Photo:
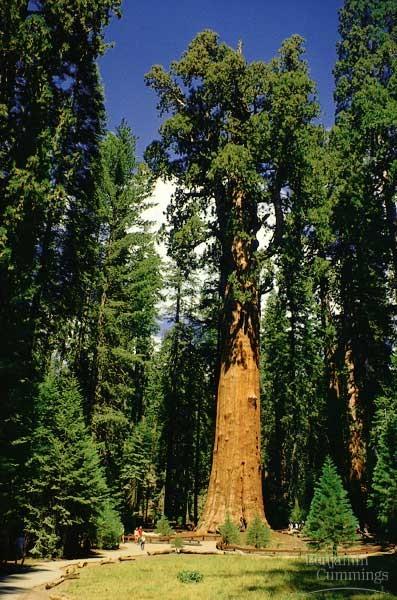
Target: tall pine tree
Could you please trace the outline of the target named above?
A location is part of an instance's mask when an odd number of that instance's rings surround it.
[[[92,428],[99,447],[109,483],[115,494],[121,496],[120,476],[124,463],[124,440],[129,436],[133,424],[138,424],[144,412],[143,396],[146,380],[146,367],[153,351],[152,336],[156,329],[157,305],[161,283],[160,272],[160,260],[155,250],[154,238],[144,214],[150,205],[148,199],[152,188],[151,177],[145,168],[137,164],[135,156],[135,140],[128,126],[123,122],[115,134],[109,133],[101,145],[102,169],[102,182],[100,188],[103,212],[101,222],[101,278],[97,281],[101,292],[98,297],[97,322],[92,334],[96,342],[92,359],[93,380],[91,390],[88,390],[90,405],[88,409]]]
[[[366,0],[354,1],[347,0],[340,13],[340,42],[338,46],[338,61],[335,68],[336,86],[337,118],[331,141],[336,156],[335,175],[332,182],[335,198],[333,225],[336,239],[333,249],[333,258],[336,276],[336,301],[338,308],[336,324],[338,342],[333,359],[340,374],[339,382],[340,392],[345,404],[347,469],[346,475],[349,481],[355,509],[361,518],[365,517],[370,464],[369,439],[374,410],[374,398],[381,393],[389,378],[390,340],[392,336],[389,273],[395,271],[395,201],[396,175],[394,165],[395,144],[396,96],[394,79],[396,7],[394,2]]]
[[[0,109],[1,204],[0,211],[0,329],[5,340],[0,349],[1,447],[5,468],[0,474],[1,513],[6,521],[14,509],[12,487],[18,480],[19,467],[24,463],[28,450],[25,436],[33,427],[31,406],[37,383],[42,379],[53,353],[65,355],[69,342],[73,339],[74,354],[83,335],[82,326],[87,305],[90,301],[92,273],[97,264],[98,212],[98,197],[95,191],[95,170],[104,118],[103,98],[95,60],[104,50],[103,29],[120,3],[116,0],[77,2],[37,0],[33,2],[12,0],[2,4],[1,26]]]

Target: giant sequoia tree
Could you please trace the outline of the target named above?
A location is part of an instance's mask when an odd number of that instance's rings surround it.
[[[303,41],[297,35],[284,44],[277,59],[266,65],[260,62],[248,64],[241,52],[219,42],[217,34],[206,30],[195,38],[180,60],[172,64],[169,72],[156,65],[147,76],[147,82],[160,95],[159,111],[169,115],[161,128],[162,140],[152,144],[146,153],[153,167],[177,181],[172,213],[182,227],[200,211],[207,219],[220,248],[219,292],[222,303],[219,350],[220,362],[217,392],[217,419],[212,469],[206,505],[199,526],[201,530],[215,530],[228,514],[237,522],[242,518],[248,522],[258,513],[264,519],[260,450],[259,333],[259,320],[261,285],[257,233],[262,225],[257,206],[263,202],[274,207],[276,221],[273,242],[267,250],[269,255],[283,238],[283,188],[289,184],[291,157],[296,150],[296,141],[317,111],[311,100],[313,87],[301,58]]]
[[[392,330],[391,325],[392,305],[390,300],[395,291],[396,255],[396,129],[397,107],[396,82],[396,34],[397,11],[396,3],[388,0],[347,0],[340,14],[341,40],[338,47],[338,61],[335,68],[337,113],[336,123],[331,140],[336,159],[333,184],[335,203],[333,214],[333,224],[336,241],[333,250],[337,294],[336,298],[339,308],[336,322],[338,343],[334,360],[339,370],[339,391],[346,403],[346,426],[347,474],[357,514],[363,516],[368,485],[368,467],[371,462],[368,453],[368,444],[374,410],[374,399],[381,393],[388,381]]]

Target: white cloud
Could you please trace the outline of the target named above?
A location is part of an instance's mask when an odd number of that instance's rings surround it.
[[[161,227],[166,223],[166,217],[165,213],[176,185],[171,182],[158,179],[155,184],[152,194],[149,199],[149,202],[154,205],[146,210],[143,215],[143,218],[153,223],[151,229],[152,233],[157,233]],[[166,259],[166,249],[164,243],[157,243],[157,250],[162,259]]]

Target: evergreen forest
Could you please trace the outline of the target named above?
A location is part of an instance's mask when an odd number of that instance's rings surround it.
[[[111,20],[122,18],[121,0],[0,0],[0,528],[2,538],[26,532],[31,554],[38,557],[74,556],[83,548],[166,517],[174,524],[214,533],[229,518],[245,527],[258,518],[276,530],[286,527],[293,513],[306,518],[325,462],[334,480],[343,482],[342,502],[350,502],[357,522],[389,540],[397,540],[397,6],[395,0],[345,0],[340,13],[334,81],[335,117],[332,128],[324,126],[302,36],[289,36],[271,58],[247,61],[241,41],[231,48],[211,29],[201,31],[170,65],[153,65],[142,83],[157,100],[159,135],[137,159],[135,125],[123,120],[113,132],[108,129],[99,58],[112,50],[104,35]],[[173,188],[162,227],[149,219],[157,181],[167,181]]]

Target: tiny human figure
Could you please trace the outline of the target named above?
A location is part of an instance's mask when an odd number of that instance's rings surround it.
[[[242,532],[246,530],[247,524],[245,519],[242,515],[240,518],[240,532]]]
[[[142,526],[139,526],[138,529],[138,542],[139,544],[139,539],[141,538],[143,533],[143,529]]]
[[[138,544],[139,538],[139,532],[137,526],[134,531],[134,541],[137,545]]]
[[[18,560],[21,559],[21,566],[23,566],[25,558],[26,552],[26,540],[25,536],[23,532],[21,532],[19,536],[16,538],[15,543],[15,565],[17,565]]]
[[[145,544],[146,540],[143,530],[142,533],[140,537],[140,547],[143,552],[145,548]]]
[[[364,539],[369,539],[369,540],[373,539],[373,535],[369,532],[368,525],[369,524],[365,523],[363,529],[362,534]]]
[[[83,542],[83,551],[85,555],[89,555],[91,547],[91,542],[89,537],[87,536],[85,536]]]

